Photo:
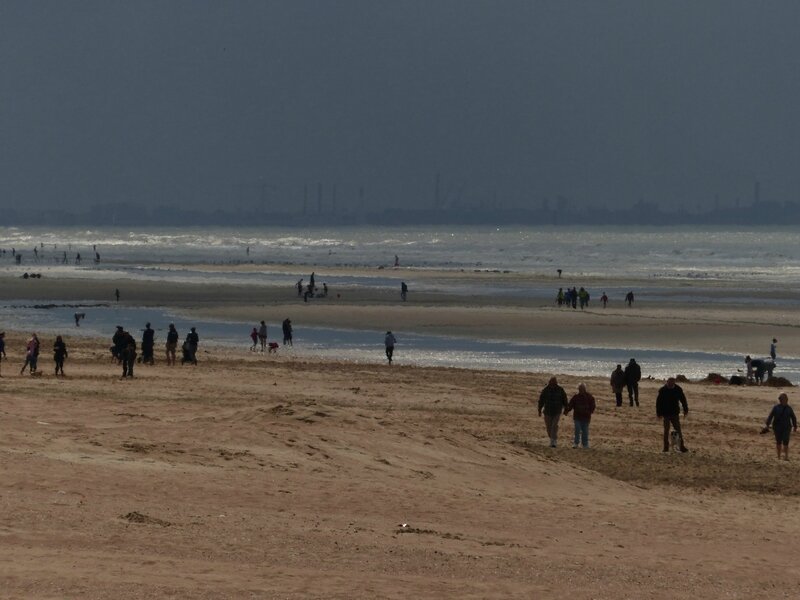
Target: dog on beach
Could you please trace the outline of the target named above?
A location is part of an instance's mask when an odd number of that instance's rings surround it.
[[[670,447],[672,451],[676,452],[680,450],[681,442],[681,436],[678,432],[674,430],[670,432]]]
[[[269,342],[268,345],[268,353],[277,353],[279,346],[280,345],[276,342]]]

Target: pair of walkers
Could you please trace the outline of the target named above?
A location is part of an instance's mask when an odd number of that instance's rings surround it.
[[[615,395],[616,405],[618,407],[622,406],[623,398],[623,391],[627,388],[629,402],[631,407],[635,405],[639,407],[639,394],[638,385],[641,378],[641,368],[634,358],[631,358],[627,366],[623,369],[620,363],[610,375],[610,384]]]
[[[566,392],[558,383],[556,377],[552,377],[540,394],[538,405],[538,416],[543,416],[551,447],[557,447],[559,422],[562,414],[567,415],[573,411],[574,431],[573,449],[580,445],[584,448],[589,448],[589,425],[596,406],[595,398],[588,393],[584,384],[579,384],[577,393],[568,401]]]
[[[566,415],[573,410],[575,431],[573,447],[577,448],[579,444],[584,448],[589,448],[589,425],[596,406],[595,398],[588,393],[584,384],[578,385],[578,392],[568,402],[566,392],[558,383],[556,377],[552,377],[545,388],[541,391],[538,402],[538,416],[543,416],[551,448],[557,447],[559,421],[562,414]],[[670,448],[670,433],[672,429],[676,430],[681,452],[688,452],[683,439],[680,418],[681,408],[685,417],[688,413],[688,404],[682,388],[676,384],[675,378],[670,377],[658,393],[656,401],[656,413],[663,423],[663,451],[668,452]]]

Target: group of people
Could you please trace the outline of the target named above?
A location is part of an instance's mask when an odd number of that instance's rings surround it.
[[[748,354],[745,358],[746,372],[747,382],[760,384],[764,382],[764,376],[766,373],[768,379],[772,378],[774,370],[776,366],[777,352],[777,346],[778,340],[774,337],[770,346],[769,354],[769,358],[752,358]]]
[[[589,426],[597,405],[595,398],[587,391],[585,384],[579,384],[576,393],[568,400],[565,390],[559,385],[556,377],[551,377],[547,385],[541,390],[538,400],[538,416],[543,417],[551,449],[557,447],[560,416],[573,413],[574,429],[573,448],[589,449]],[[656,399],[656,415],[663,423],[663,452],[670,452],[674,433],[676,449],[685,454],[688,450],[685,444],[681,424],[681,414],[686,417],[689,411],[686,395],[674,377],[669,377],[658,391]],[[786,393],[781,393],[778,398],[778,403],[771,409],[761,433],[767,433],[772,429],[776,442],[777,459],[788,460],[788,450],[791,433],[797,431],[797,420]],[[640,366],[632,359],[624,371],[619,364],[613,373],[632,373],[630,380],[634,384],[628,387],[631,406],[639,406],[638,397],[638,382],[641,377]],[[621,392],[614,388],[617,399],[617,406],[621,406]],[[614,377],[612,373],[612,387],[614,387]]]
[[[588,291],[582,286],[579,291],[575,287],[566,289],[559,288],[556,298],[556,302],[559,307],[565,306],[568,307],[570,306],[574,309],[578,308],[578,302],[582,310],[589,305],[590,295]]]
[[[583,286],[578,289],[574,287],[565,289],[559,288],[556,298],[556,302],[559,307],[571,307],[575,310],[578,306],[582,309],[589,307],[590,296],[589,292]],[[634,294],[630,290],[625,297],[626,304],[630,307],[634,300]],[[608,295],[603,290],[600,300],[605,309],[609,301]]]
[[[21,376],[27,368],[31,376],[35,375],[39,373],[38,368],[38,361],[41,343],[36,333],[33,333],[26,344],[25,359],[24,363],[20,371]],[[64,376],[64,363],[68,355],[67,347],[61,335],[57,335],[53,345],[53,354],[55,365],[55,376]],[[7,358],[5,347],[5,332],[0,332],[0,366]],[[0,377],[3,373],[0,369]]]
[[[614,393],[617,407],[622,406],[623,398],[623,390],[627,389],[630,406],[639,406],[639,395],[638,384],[641,379],[641,367],[632,357],[624,369],[619,363],[610,375],[610,384]]]
[[[597,406],[595,398],[588,392],[584,383],[578,385],[577,393],[568,400],[565,390],[559,385],[556,377],[551,377],[547,385],[541,391],[538,401],[538,415],[544,418],[545,425],[551,449],[557,447],[560,416],[573,412],[574,429],[573,448],[589,449],[589,427],[592,415],[595,411]],[[670,451],[670,431],[674,430],[677,434],[680,452],[689,452],[684,443],[680,420],[681,408],[684,416],[688,415],[688,405],[685,394],[674,378],[670,377],[660,389],[656,401],[656,415],[663,420],[663,452]]]
[[[260,352],[267,352],[268,344],[268,328],[264,320],[262,320],[259,327],[253,327],[250,336],[252,343],[250,350],[254,352],[257,351],[260,342]],[[291,320],[287,318],[282,322],[283,344],[293,346],[293,330]]]
[[[303,278],[297,281],[295,285],[298,297],[303,297],[304,302],[307,302],[309,297],[311,298],[318,297],[327,297],[329,291],[328,288],[327,283],[323,282],[321,292],[316,286],[315,272],[312,272],[309,279],[309,283],[306,285],[303,284]]]
[[[134,336],[121,326],[117,326],[116,330],[112,338],[112,345],[110,349],[113,359],[123,366],[122,377],[133,378],[133,369],[137,359],[137,344]],[[191,327],[182,345],[182,353],[181,364],[189,363],[197,366],[197,353],[199,345],[199,336],[195,327]],[[154,365],[155,332],[148,321],[143,331],[141,343],[141,363],[149,365]],[[165,346],[167,364],[171,366],[176,364],[179,334],[174,324],[169,324]]]

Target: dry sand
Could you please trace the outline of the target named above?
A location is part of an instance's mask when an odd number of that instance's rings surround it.
[[[800,453],[787,463],[773,459],[772,437],[756,433],[777,393],[774,389],[686,384],[691,412],[684,425],[690,455],[662,454],[653,400],[658,382],[642,384],[642,408],[615,408],[605,380],[588,380],[600,406],[591,426],[592,450],[573,450],[568,442],[572,422],[562,422],[561,448],[546,448],[543,425],[530,402],[547,380],[544,375],[315,362],[254,354],[202,355],[199,367],[138,366],[135,380],[119,381],[119,367],[108,361],[103,340],[74,343],[63,380],[54,378],[48,352],[41,357],[42,377],[18,376],[21,334],[12,334],[7,345],[14,359],[1,365],[0,456],[3,476],[0,518],[0,596],[8,598],[755,598],[796,597],[800,478]],[[562,383],[572,392],[578,381],[564,376]]]
[[[757,434],[779,391],[769,388],[685,384],[691,411],[684,424],[690,455],[660,453],[661,425],[654,415],[655,381],[642,382],[642,408],[615,408],[606,379],[587,380],[600,405],[592,422],[590,451],[570,448],[571,420],[563,420],[560,448],[548,449],[543,424],[531,403],[550,375],[325,362],[210,348],[197,367],[174,367],[137,365],[134,380],[120,381],[121,368],[109,361],[106,340],[71,340],[65,378],[54,378],[49,339],[43,339],[42,377],[19,376],[24,334],[9,331],[0,382],[0,598],[648,598],[797,598],[800,452],[786,462],[775,460],[772,437]],[[394,296],[375,290],[304,305],[282,290],[228,286],[166,286],[151,282],[36,281],[36,289],[15,279],[0,281],[0,299],[105,301],[116,286],[123,288],[123,303],[164,305],[215,317],[281,320],[289,311],[295,323],[402,329],[560,343],[741,351],[764,347],[777,334],[782,352],[797,354],[796,319],[778,309],[657,304],[573,312],[531,302],[430,294],[401,305]],[[562,376],[562,384],[572,394],[579,380]]]

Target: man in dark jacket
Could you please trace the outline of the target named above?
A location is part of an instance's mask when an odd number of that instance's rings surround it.
[[[154,363],[153,351],[154,347],[154,331],[151,327],[151,324],[148,322],[142,336],[142,342],[141,346],[142,352],[142,363],[153,365]]]
[[[657,417],[662,419],[664,428],[663,433],[663,452],[668,452],[670,448],[669,443],[670,426],[672,426],[678,434],[680,439],[680,452],[689,452],[684,443],[680,422],[680,410],[682,406],[684,416],[688,415],[688,404],[684,393],[681,387],[676,384],[674,378],[670,376],[664,386],[660,388],[656,402],[656,407]]]
[[[136,359],[137,353],[136,342],[133,336],[129,333],[123,331],[123,344],[120,356],[123,368],[122,378],[128,377],[133,378],[133,369]]]
[[[630,406],[634,406],[634,401],[637,408],[639,405],[639,396],[638,383],[641,378],[641,371],[640,367],[632,357],[624,370],[626,387],[627,388]]]
[[[567,396],[563,388],[559,386],[556,377],[552,377],[547,385],[540,394],[538,405],[538,415],[541,417],[544,411],[544,418],[551,448],[555,448],[557,445],[558,425],[560,417],[567,407]]]

